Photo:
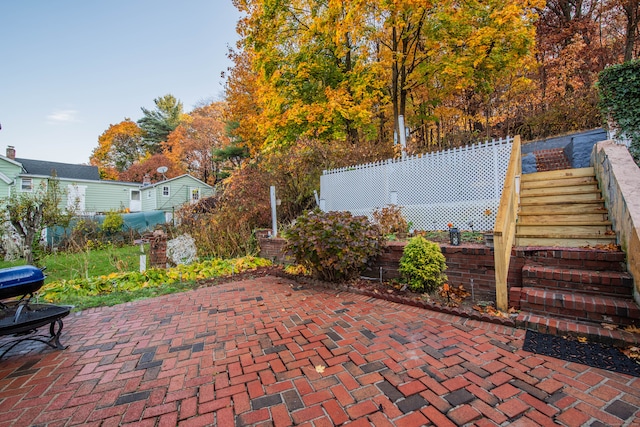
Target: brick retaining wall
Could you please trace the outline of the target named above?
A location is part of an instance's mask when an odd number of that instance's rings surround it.
[[[450,285],[455,286],[463,285],[467,290],[471,291],[471,281],[473,278],[473,289],[475,300],[495,300],[495,277],[493,249],[479,244],[463,244],[459,246],[454,246],[447,244],[440,244],[442,252],[446,259],[447,267],[446,273]],[[387,241],[387,247],[382,255],[378,257],[370,268],[363,272],[363,276],[378,280],[382,274],[382,279],[386,280],[398,278],[398,264],[406,242]],[[293,262],[282,253],[285,242],[281,237],[275,239],[259,234],[260,256],[281,264],[289,262]],[[521,286],[521,271],[524,264],[524,258],[516,258],[512,253],[508,282],[513,286]]]

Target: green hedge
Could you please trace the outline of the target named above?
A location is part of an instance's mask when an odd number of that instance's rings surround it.
[[[614,121],[617,125],[619,133],[625,134],[631,141],[630,152],[640,166],[640,59],[608,67],[599,74],[598,88],[600,97],[600,107],[604,117]]]

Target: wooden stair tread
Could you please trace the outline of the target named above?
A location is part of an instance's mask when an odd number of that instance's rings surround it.
[[[536,190],[544,190],[549,189],[555,191],[562,188],[598,188],[598,182],[594,180],[587,182],[565,182],[564,180],[550,181],[546,180],[544,181],[539,181],[529,182],[525,185],[521,185],[521,192],[530,192]]]
[[[566,235],[568,234],[538,234],[529,232],[525,234],[516,232],[516,238],[537,238],[541,237],[553,239],[591,239],[614,240],[616,238],[615,234],[608,235],[606,234],[586,233],[574,234]]]
[[[541,226],[539,227],[548,226],[603,226],[611,226],[612,222],[608,220],[592,221],[586,220],[588,221],[571,220],[573,221],[546,221],[541,223],[529,222],[526,223],[518,222],[517,225],[536,226]]]
[[[573,186],[566,186],[564,187],[557,187],[553,189],[549,189],[545,192],[540,192],[544,189],[539,189],[528,191],[524,193],[521,192],[520,195],[521,199],[528,197],[551,196],[560,195],[583,194],[595,193],[596,194],[601,194],[601,191],[597,188],[588,188],[584,189]]]
[[[585,168],[581,168],[567,169],[552,171],[548,171],[538,172],[527,174],[523,174],[521,178],[521,182],[533,181],[543,179],[558,179],[579,177],[590,176],[595,176],[595,172],[593,167],[589,167]]]
[[[585,238],[575,239],[547,239],[543,237],[537,236],[532,238],[522,237],[516,237],[516,243],[518,246],[537,247],[543,247],[557,249],[555,250],[566,248],[591,248],[603,245],[615,245],[615,239],[608,240],[604,239],[589,239]]]
[[[597,180],[593,177],[573,177],[560,180],[530,180],[521,182],[521,190],[539,188],[545,188],[562,186],[573,185],[582,185],[597,184]]]
[[[516,229],[516,236],[520,233],[525,235],[529,234],[533,234],[546,237],[546,236],[561,235],[565,236],[584,235],[607,235],[615,238],[615,233],[611,229],[610,225],[602,224],[573,225],[565,224],[528,224],[517,224]]]
[[[542,212],[531,212],[529,211],[519,212],[519,216],[526,217],[551,216],[577,216],[586,215],[599,216],[608,215],[608,211],[604,208],[594,207],[590,207],[593,209],[590,211],[582,211],[574,213],[560,212],[548,212],[550,211]]]
[[[564,187],[559,187],[543,189],[543,188],[521,191],[520,196],[521,199],[526,198],[545,197],[550,196],[578,195],[576,194],[601,194],[601,191],[597,187],[593,188],[579,188],[575,186],[562,186]]]
[[[541,203],[520,205],[519,216],[536,215],[548,215],[552,213],[559,215],[571,215],[584,213],[608,215],[608,212],[602,202],[598,203],[569,203],[539,204]]]
[[[522,201],[522,198],[519,206],[534,206],[557,205],[561,205],[574,204],[574,202],[567,200],[550,201],[528,200]],[[589,199],[581,200],[576,203],[593,204],[604,203],[604,199],[600,198],[598,199]]]
[[[564,225],[569,226],[576,225],[580,225],[584,226],[593,224],[599,226],[606,226],[611,227],[614,223],[602,218],[606,215],[600,214],[582,214],[582,216],[574,215],[537,215],[521,216],[515,226],[522,225]],[[600,218],[588,218],[591,216]]]

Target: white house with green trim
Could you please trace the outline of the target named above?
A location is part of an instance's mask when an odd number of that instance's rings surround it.
[[[0,155],[0,200],[8,198],[13,191],[24,192],[34,192],[41,184],[56,176],[66,195],[63,203],[76,209],[79,214],[92,215],[114,211],[144,212],[153,211],[164,211],[166,220],[170,220],[174,210],[186,203],[196,203],[199,199],[214,195],[213,187],[188,174],[166,180],[153,184],[101,180],[96,166],[70,164],[20,158],[16,158],[14,147],[8,146],[6,156]]]

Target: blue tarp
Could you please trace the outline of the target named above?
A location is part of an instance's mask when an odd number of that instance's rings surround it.
[[[124,231],[133,230],[142,233],[154,230],[157,225],[166,223],[165,211],[148,211],[146,212],[141,212],[121,214],[124,221]],[[79,220],[90,220],[102,224],[107,215],[94,215],[89,217],[75,218],[72,220],[69,228],[57,227],[52,227],[47,230],[47,244],[51,246],[59,242],[64,235],[69,235]]]

